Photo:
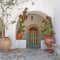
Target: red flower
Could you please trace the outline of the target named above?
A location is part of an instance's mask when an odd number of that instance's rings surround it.
[[[43,18],[42,22],[44,23],[45,21]]]
[[[28,17],[29,16],[24,16],[24,19],[27,19]]]
[[[22,15],[20,15],[17,17],[22,18]]]
[[[23,10],[27,11],[29,9],[27,7]]]
[[[51,17],[47,16],[46,17],[47,19],[51,19]]]
[[[47,19],[49,19],[49,16],[46,16]]]

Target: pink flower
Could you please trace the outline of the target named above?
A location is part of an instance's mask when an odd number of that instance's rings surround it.
[[[27,11],[29,9],[27,7],[23,10]]]
[[[25,21],[28,17],[29,16],[24,16]]]
[[[49,19],[49,16],[46,16],[47,19]]]
[[[22,17],[22,15],[17,16],[21,19]]]
[[[45,21],[43,18],[42,22],[44,23]]]

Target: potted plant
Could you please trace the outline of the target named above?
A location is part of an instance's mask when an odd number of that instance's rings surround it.
[[[19,24],[18,31],[16,35],[17,40],[18,39],[22,39],[22,32],[24,32],[26,30],[23,28],[27,27],[23,25],[24,22],[27,18],[27,14],[26,16],[27,10],[27,8],[25,8],[22,15],[19,15],[19,21],[20,19]]]
[[[47,17],[41,22],[43,23],[41,27],[41,31],[44,36],[45,42],[46,45],[49,52],[52,52],[52,45],[54,42],[53,37],[55,34],[55,32],[53,31],[51,18],[49,16],[45,16]]]
[[[4,23],[6,24],[2,24],[3,27],[4,25],[4,28],[2,27],[2,29],[0,25],[0,30],[1,30],[4,32],[0,32],[0,40],[1,38],[0,42],[1,46],[4,51],[8,51],[10,47],[11,43],[11,39],[10,38],[5,36],[4,33],[5,35],[5,31],[2,30],[6,30],[5,29],[5,28],[8,29],[8,25],[15,23],[15,20],[12,20],[8,18],[12,16],[12,14],[11,13],[13,8],[16,4],[17,7],[19,4],[22,4],[29,1],[23,1],[23,0],[20,2],[16,0],[0,0],[0,11],[1,9],[0,14],[0,21],[6,22]],[[18,8],[19,10],[21,9],[19,8]],[[32,0],[31,2],[33,3]],[[18,2],[19,2],[19,3],[18,4]],[[8,13],[8,11],[9,11],[9,12]],[[10,21],[9,22],[9,20],[10,20]],[[1,23],[0,24],[1,26]]]
[[[24,28],[27,26],[22,25],[22,21],[20,21],[20,23],[18,24],[20,24],[18,29],[17,36],[16,35],[17,39],[22,39],[22,32],[26,31],[25,30]]]

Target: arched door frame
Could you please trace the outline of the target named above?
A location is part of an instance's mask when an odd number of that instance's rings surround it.
[[[29,34],[29,30],[32,26],[33,27],[37,28],[39,34],[40,32],[39,31],[40,27],[35,24],[32,24],[28,26],[27,31],[26,29],[27,34]]]
[[[29,47],[40,48],[40,44],[39,33],[40,35],[39,26],[36,24],[32,24],[28,26],[27,31],[28,38],[26,44],[27,42],[27,47]],[[31,37],[31,31],[29,31],[32,27],[33,29],[33,27],[37,29],[38,33],[36,34],[35,35],[35,31]],[[34,37],[34,39],[30,39],[33,38]]]

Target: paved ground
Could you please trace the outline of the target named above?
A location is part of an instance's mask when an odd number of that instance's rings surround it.
[[[54,60],[53,57],[53,55],[51,54],[46,53],[44,50],[38,49],[14,49],[16,50],[11,50],[8,52],[6,52],[0,51],[0,60]]]

